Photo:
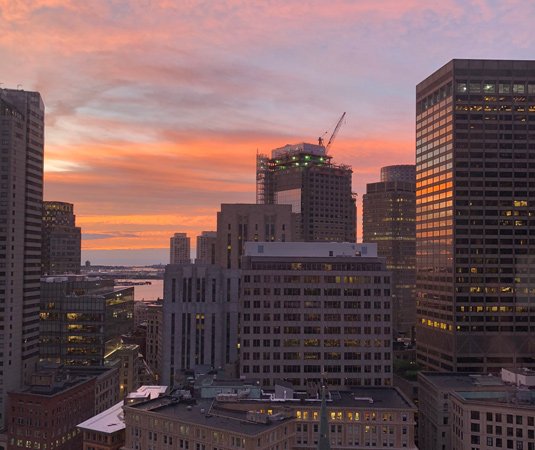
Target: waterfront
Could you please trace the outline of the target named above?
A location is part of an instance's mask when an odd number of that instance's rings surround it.
[[[147,282],[152,284],[146,284],[134,285],[134,295],[136,301],[149,300],[155,300],[159,298],[163,298],[163,279],[122,279],[116,281],[117,286],[133,285],[129,283],[140,283]],[[121,282],[128,282],[122,285]]]

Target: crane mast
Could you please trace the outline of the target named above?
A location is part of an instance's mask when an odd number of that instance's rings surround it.
[[[327,154],[336,137],[346,115],[345,111],[340,118],[325,148],[326,148],[326,154]],[[321,137],[320,140],[320,146],[323,142],[323,140]]]

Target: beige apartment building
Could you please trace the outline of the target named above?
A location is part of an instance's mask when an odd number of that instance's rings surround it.
[[[170,239],[170,264],[187,264],[191,263],[190,250],[190,239],[186,233],[175,233]]]
[[[470,392],[454,392],[451,396],[452,426],[452,450],[495,449],[535,450],[535,392],[526,389],[521,391],[517,389],[513,392],[498,392],[492,391]]]
[[[535,449],[534,442],[535,395],[532,389],[535,385],[535,372],[525,369],[502,369],[501,376],[485,374],[422,372],[418,375],[419,395],[418,443],[420,450],[480,450],[497,448],[521,450]]]
[[[240,269],[245,242],[251,241],[282,242],[289,242],[295,240],[294,225],[297,216],[292,213],[292,205],[284,204],[221,204],[221,210],[217,214],[216,264],[227,269]]]
[[[283,379],[298,387],[304,387],[311,382],[318,382],[323,378],[327,384],[341,389],[353,386],[388,386],[392,384],[392,310],[390,288],[390,274],[385,267],[385,259],[376,257],[376,244],[326,243],[304,243],[251,242],[246,244],[242,272],[240,367],[241,375],[258,380],[262,386],[273,386],[277,380]]]

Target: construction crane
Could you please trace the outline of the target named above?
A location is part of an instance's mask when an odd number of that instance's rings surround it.
[[[329,141],[325,147],[326,151],[325,150],[326,154],[327,154],[330,148],[333,143],[340,128],[346,115],[345,111],[340,118],[333,132],[330,137]],[[318,138],[318,144],[320,145],[324,145],[324,137],[327,133],[326,131],[322,136]]]

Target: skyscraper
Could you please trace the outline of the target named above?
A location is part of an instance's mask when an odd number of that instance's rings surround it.
[[[170,239],[170,264],[187,264],[191,263],[190,254],[190,239],[186,233],[175,233]]]
[[[413,336],[416,319],[415,279],[416,278],[415,217],[415,165],[395,165],[381,168],[381,182],[367,184],[367,191],[363,198],[363,242],[378,243],[378,255],[386,258],[386,268],[392,272],[392,292],[394,336]]]
[[[302,143],[286,146],[273,150],[271,158],[266,155],[257,155],[257,204],[290,204],[297,218],[296,240],[311,241],[325,241],[356,242],[356,205],[352,190],[352,168],[346,165],[335,164],[323,145]]]
[[[75,216],[73,212],[73,204],[69,203],[53,201],[44,201],[43,206],[42,254],[42,274],[52,275],[70,273],[76,274],[80,272],[81,258],[81,229],[75,225]]]
[[[39,354],[39,315],[41,260],[41,235],[43,175],[44,121],[44,105],[39,93],[7,89],[0,89],[0,297],[0,430],[5,426],[7,392],[21,387],[23,383],[29,381]]]
[[[197,242],[195,263],[210,264],[215,264],[216,258],[216,253],[217,231],[203,231],[201,235],[197,237]]]
[[[418,300],[417,351],[419,361],[426,367],[434,370],[459,371],[496,371],[503,366],[535,367],[535,288],[534,241],[535,154],[535,61],[453,60],[419,83],[416,90],[416,120],[417,284]]]

